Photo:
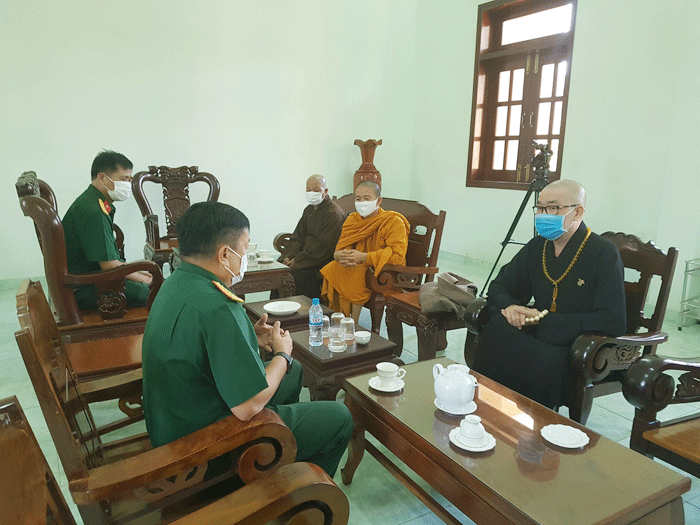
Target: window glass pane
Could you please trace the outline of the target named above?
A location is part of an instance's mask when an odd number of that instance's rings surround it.
[[[476,170],[479,168],[480,152],[480,141],[474,141],[473,145],[472,166],[472,170]]]
[[[542,67],[541,74],[540,94],[540,98],[547,98],[552,97],[553,90],[554,74],[554,64],[547,64]]]
[[[540,136],[548,134],[551,109],[551,105],[550,101],[545,103],[540,103],[538,112],[537,127],[536,135]]]
[[[564,94],[564,91],[566,79],[567,67],[567,61],[563,61],[558,64],[557,75],[556,96],[561,98]]]
[[[490,26],[483,26],[481,31],[480,48],[481,51],[484,51],[488,49],[490,33]]]
[[[513,71],[513,84],[511,100],[514,101],[518,101],[522,100],[523,96],[524,78],[524,68],[520,68]]]
[[[503,22],[502,27],[502,45],[507,45],[513,43],[556,34],[569,32],[571,26],[572,10],[572,5],[569,4],[559,7],[542,11],[528,15],[511,19]]]
[[[478,77],[477,96],[477,104],[483,104],[484,102],[485,80],[485,75],[481,73]]]
[[[515,170],[517,165],[518,148],[519,142],[518,140],[509,140],[508,143],[506,161],[506,170]]]
[[[474,136],[478,138],[479,137],[481,137],[482,119],[483,109],[479,108],[476,110],[475,121]]]
[[[554,105],[554,109],[552,131],[552,135],[559,135],[561,130],[561,125],[563,102],[558,100]]]
[[[499,76],[499,83],[498,102],[507,102],[509,99],[510,75],[510,71],[502,71]]]
[[[509,127],[509,136],[519,136],[520,132],[520,123],[522,107],[521,105],[512,105],[511,108],[511,113]]]
[[[504,160],[505,140],[498,140],[494,142],[494,147],[493,170],[503,170]]]
[[[550,150],[551,149],[553,153],[550,162],[550,171],[557,171],[558,154],[559,144],[559,139],[554,139],[551,142]]]
[[[495,136],[506,136],[506,130],[508,110],[508,106],[499,106],[497,109],[496,121]]]

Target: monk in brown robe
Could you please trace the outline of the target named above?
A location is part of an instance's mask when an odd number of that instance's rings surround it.
[[[349,215],[344,224],[334,255],[334,260],[321,269],[324,280],[321,293],[327,297],[330,307],[335,311],[341,311],[347,316],[351,316],[357,324],[362,307],[370,298],[372,291],[366,287],[365,277],[368,266],[373,268],[377,276],[386,264],[405,265],[410,225],[404,216],[397,212],[384,210],[379,206],[382,200],[379,186],[370,180],[359,183],[355,191],[355,206],[357,211]]]

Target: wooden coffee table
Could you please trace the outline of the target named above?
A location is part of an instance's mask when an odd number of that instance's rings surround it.
[[[376,370],[376,364],[383,361],[390,361],[402,366],[403,362],[393,354],[394,343],[376,334],[372,333],[370,342],[365,345],[356,344],[348,345],[347,350],[341,353],[331,353],[327,347],[328,340],[324,340],[324,345],[312,347],[308,344],[309,331],[308,329],[290,334],[293,341],[293,349],[292,356],[302,364],[304,369],[304,386],[309,387],[311,400],[335,400],[338,392],[343,386],[343,380],[348,377]]]
[[[448,433],[459,425],[462,416],[451,416],[435,408],[432,368],[435,363],[450,364],[450,359],[441,358],[406,365],[405,388],[398,393],[384,394],[373,390],[367,385],[372,373],[345,379],[345,402],[353,416],[355,426],[347,463],[341,472],[344,483],[349,485],[366,449],[446,523],[460,523],[420,486],[365,438],[365,432],[369,432],[418,475],[478,524],[538,524],[542,525],[633,524],[657,525],[685,523],[681,495],[690,488],[690,479],[667,468],[558,414],[476,373],[479,382],[476,411],[487,431],[496,438],[495,449],[473,454],[451,444]],[[590,438],[589,444],[579,449],[560,448],[543,439],[539,431],[549,424],[564,424],[583,430]]]
[[[280,320],[281,328],[293,332],[306,329],[308,331],[309,321],[309,309],[312,303],[312,299],[302,295],[297,295],[278,299],[261,301],[249,303],[244,303],[243,305],[253,323],[257,322],[260,318],[265,313],[264,306],[270,302],[283,301],[293,301],[301,304],[301,308],[295,313],[290,315],[280,316],[272,315],[268,314],[268,323],[271,324]],[[323,313],[329,317],[332,315],[333,311],[326,306],[322,305]]]

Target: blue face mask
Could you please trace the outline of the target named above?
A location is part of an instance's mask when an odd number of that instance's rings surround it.
[[[574,211],[573,209],[565,215],[559,215],[537,214],[535,217],[535,226],[538,234],[547,239],[552,241],[557,239],[569,230],[563,228],[565,216]]]

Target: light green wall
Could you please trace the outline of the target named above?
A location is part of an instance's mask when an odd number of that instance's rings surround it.
[[[696,0],[676,0],[665,2],[646,0],[579,0],[571,75],[566,140],[562,171],[564,177],[580,181],[588,189],[587,223],[596,231],[623,231],[654,240],[659,247],[677,246],[681,253],[669,306],[677,310],[681,292],[683,260],[700,256],[700,223],[697,212],[700,183],[698,164],[694,154],[698,150],[697,123],[700,112],[700,19],[700,3]],[[524,195],[523,191],[465,188],[467,149],[469,139],[477,8],[481,1],[419,0],[416,51],[417,80],[412,183],[412,196],[434,209],[446,209],[447,217],[443,245],[444,249],[493,262]],[[524,242],[532,236],[532,216],[524,216],[514,237]],[[509,260],[518,248],[510,245],[504,253],[503,261]]]
[[[97,152],[106,147],[125,153],[135,164],[135,172],[151,165],[195,165],[216,175],[221,184],[221,200],[241,208],[252,220],[251,238],[270,249],[275,233],[293,230],[304,206],[305,179],[312,173],[326,174],[331,193],[341,195],[351,192],[352,175],[361,163],[360,151],[353,143],[355,139],[384,138],[375,159],[383,172],[402,175],[386,177],[385,192],[408,199],[412,157],[413,109],[415,98],[415,1],[197,1],[99,1],[26,2],[0,1],[0,177],[4,190],[0,194],[4,226],[0,241],[0,279],[41,275],[43,268],[31,221],[21,214],[13,185],[20,173],[32,168],[56,190],[61,215],[89,182],[90,165]],[[117,222],[127,234],[127,259],[141,258],[145,232],[134,200],[118,205]]]
[[[384,195],[421,200],[433,210],[448,210],[443,249],[493,262],[524,192],[465,188],[477,8],[478,0],[325,0],[172,2],[106,1],[22,2],[0,1],[0,178],[6,190],[0,193],[5,228],[0,239],[0,279],[43,274],[31,221],[21,215],[12,186],[20,172],[32,168],[55,188],[62,214],[88,182],[90,161],[102,147],[127,153],[139,171],[150,165],[196,164],[220,178],[223,201],[239,206],[251,217],[253,240],[269,247],[276,232],[292,229],[303,207],[303,180],[313,172],[327,175],[332,194],[346,194],[361,157],[353,139],[383,138],[374,161],[384,176]],[[615,230],[635,233],[664,247],[679,246],[682,260],[700,256],[700,224],[697,218],[698,172],[696,159],[700,74],[700,3],[696,0],[579,0],[563,173],[582,182],[589,192],[587,221],[596,231]],[[117,220],[127,234],[127,258],[141,258],[143,227],[134,201],[120,205]],[[526,241],[533,232],[526,216],[514,237]],[[682,278],[677,275],[670,306],[676,309]],[[517,248],[508,247],[503,258],[509,260]]]

